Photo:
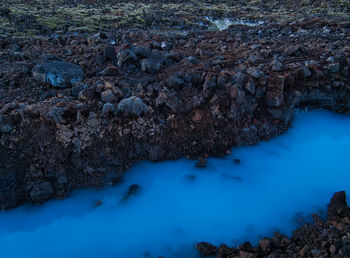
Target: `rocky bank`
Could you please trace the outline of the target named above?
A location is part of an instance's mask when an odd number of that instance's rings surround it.
[[[40,203],[51,198],[63,198],[73,189],[85,187],[99,187],[117,183],[132,164],[140,160],[158,161],[186,156],[193,159],[224,155],[234,146],[254,144],[281,134],[290,126],[295,108],[326,108],[337,112],[348,113],[350,109],[350,67],[350,35],[340,27],[322,23],[310,18],[310,20],[286,26],[275,24],[265,24],[253,27],[239,25],[230,27],[227,31],[169,31],[129,29],[95,34],[67,34],[37,37],[28,39],[4,38],[0,40],[0,209],[12,208],[25,203]]]
[[[259,242],[258,246],[252,246],[248,241],[235,248],[223,244],[218,247],[205,242],[198,243],[196,247],[202,256],[210,256],[219,258],[238,257],[252,258],[255,257],[268,257],[272,258],[283,257],[350,257],[350,210],[347,204],[346,199],[345,192],[343,191],[334,194],[328,206],[326,222],[314,213],[314,224],[306,224],[295,230],[290,238],[279,233],[275,233],[272,238],[262,238]]]

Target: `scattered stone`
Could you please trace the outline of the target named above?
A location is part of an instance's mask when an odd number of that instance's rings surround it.
[[[0,132],[3,133],[9,133],[13,130],[13,126],[9,125],[11,124],[6,124],[4,125],[0,125]]]
[[[279,60],[275,60],[270,64],[272,71],[278,72],[282,71],[283,67],[283,66],[282,62],[278,61]]]
[[[173,89],[180,89],[178,88],[184,84],[184,81],[181,79],[175,76],[170,76],[168,80],[167,79],[167,84],[168,88]]]
[[[139,115],[148,113],[150,110],[150,108],[143,102],[141,98],[133,96],[126,99],[123,99],[118,105],[118,111],[123,113],[125,115]]]
[[[124,49],[126,50],[119,51],[117,55],[117,66],[120,68],[122,68],[123,64],[128,62],[129,63],[133,63],[137,61],[137,57],[135,53],[130,49]]]
[[[95,94],[95,88],[91,87],[87,87],[89,88],[86,88],[80,91],[78,95],[78,99],[81,100],[85,101],[90,100],[92,100],[94,98]]]
[[[162,61],[157,59],[151,58],[145,58],[147,59],[142,59],[140,62],[142,71],[144,72],[155,73],[159,71],[161,69],[162,65]]]
[[[286,48],[284,52],[286,54],[290,56],[295,55],[296,55],[299,49],[299,46],[290,46]]]
[[[118,100],[117,99],[112,90],[110,89],[106,90],[101,93],[101,100],[106,103],[114,103]]]
[[[234,83],[236,85],[240,88],[242,88],[244,83],[245,77],[246,77],[244,73],[240,72],[237,72],[237,74],[236,72],[232,78],[232,80]]]
[[[103,106],[102,111],[102,115],[105,116],[111,115],[115,113],[115,108],[113,104],[109,103],[105,103]]]
[[[259,79],[263,76],[263,74],[260,70],[255,67],[251,67],[247,69],[247,73],[254,77],[254,78]]]
[[[115,48],[111,46],[107,46],[104,50],[104,57],[108,60],[115,61],[116,59],[116,55]]]
[[[253,95],[255,94],[255,91],[256,87],[253,79],[251,79],[244,85],[244,89],[248,92]]]
[[[328,70],[332,73],[336,73],[340,71],[340,64],[338,63],[331,63],[333,64],[329,64],[327,67]]]

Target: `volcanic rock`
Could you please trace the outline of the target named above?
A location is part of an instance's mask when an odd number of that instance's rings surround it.
[[[142,99],[138,97],[133,96],[126,99],[121,100],[119,104],[118,105],[118,111],[124,114],[125,115],[139,115],[147,113],[150,111],[150,107],[145,104],[142,100]]]
[[[83,80],[84,73],[81,67],[77,65],[70,63],[58,61],[50,61],[45,63],[39,64],[33,68],[32,72],[35,79],[39,81],[44,83],[48,83],[55,87],[65,88],[71,86],[75,83]]]

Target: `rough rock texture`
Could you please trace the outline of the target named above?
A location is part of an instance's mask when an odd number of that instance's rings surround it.
[[[83,80],[84,75],[83,71],[80,66],[66,62],[50,60],[49,61],[38,65],[33,68],[33,75],[35,79],[41,82],[48,83],[55,87],[60,87],[65,88],[71,86],[75,83]]]
[[[314,224],[306,224],[295,230],[290,238],[277,232],[276,232],[272,238],[265,237],[260,240],[258,246],[254,247],[248,242],[236,247],[229,247],[223,243],[219,247],[203,242],[197,244],[196,248],[202,256],[209,256],[218,258],[249,257],[350,257],[350,211],[345,199],[345,191],[335,193],[328,206],[327,217],[327,221],[322,221],[319,216],[314,215]]]
[[[100,187],[118,182],[131,165],[140,160],[160,160],[173,159],[186,156],[193,159],[224,155],[231,147],[256,143],[281,134],[290,126],[295,108],[324,108],[343,113],[350,112],[350,60],[349,37],[338,28],[331,27],[330,32],[324,33],[324,25],[296,23],[287,32],[283,26],[266,24],[255,28],[237,26],[221,32],[190,31],[185,34],[171,32],[164,34],[139,30],[100,34],[92,37],[88,35],[62,35],[59,41],[40,39],[6,39],[0,46],[0,161],[0,208],[7,209],[28,202],[41,202],[48,198],[63,198],[73,189],[81,187]],[[80,82],[72,83],[72,88],[57,88],[36,80],[31,71],[42,64],[53,65],[60,63],[65,67],[81,67],[85,75]],[[143,60],[149,58],[161,65],[143,69]],[[43,182],[48,182],[52,187],[41,187]],[[310,32],[304,33],[302,26]]]

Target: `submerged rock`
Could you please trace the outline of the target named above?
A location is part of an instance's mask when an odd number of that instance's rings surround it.
[[[122,199],[122,203],[123,202],[127,201],[130,197],[140,192],[141,191],[141,187],[140,186],[136,184],[133,184],[129,186],[128,191],[127,191]]]
[[[207,160],[205,159],[199,159],[197,163],[195,165],[196,168],[206,168],[207,164]]]
[[[77,65],[70,63],[59,61],[54,61],[56,60],[50,61],[45,63],[39,64],[33,68],[32,72],[35,79],[39,81],[44,83],[48,83],[55,87],[64,88],[72,86],[74,83],[82,81],[84,77],[84,73],[81,67]]]

